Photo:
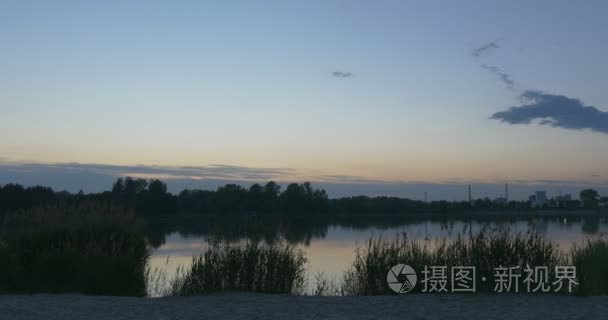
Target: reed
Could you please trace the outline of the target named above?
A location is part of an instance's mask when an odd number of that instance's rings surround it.
[[[521,271],[527,266],[546,266],[552,275],[556,265],[567,265],[567,257],[560,251],[558,246],[540,234],[534,233],[529,233],[525,235],[514,234],[507,228],[487,228],[474,235],[470,234],[462,234],[454,239],[443,238],[433,241],[427,240],[421,243],[407,238],[405,234],[398,236],[394,239],[387,241],[380,238],[372,238],[367,241],[365,248],[357,248],[355,261],[345,273],[342,285],[342,291],[348,295],[376,295],[393,293],[387,286],[387,273],[393,265],[405,263],[418,271],[424,270],[425,266],[446,266],[448,271],[455,266],[474,266],[476,270],[477,292],[494,291],[494,285],[493,281],[483,282],[480,277],[492,278],[495,267],[520,267]],[[420,291],[422,286],[417,286],[414,291]]]
[[[576,267],[579,285],[577,293],[581,295],[608,295],[608,241],[601,239],[590,239],[581,245],[575,245],[571,253],[572,264]]]
[[[286,245],[275,244],[271,245],[262,245],[257,242],[248,242],[243,245],[231,245],[224,242],[212,241],[209,248],[199,256],[195,256],[189,269],[174,279],[171,285],[171,295],[194,295],[225,291],[239,291],[269,293],[298,294],[303,293],[305,281],[305,265],[307,261],[302,252]]]

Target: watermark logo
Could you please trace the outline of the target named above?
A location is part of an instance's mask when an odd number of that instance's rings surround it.
[[[394,266],[388,271],[387,276],[387,283],[390,289],[397,293],[406,293],[411,291],[415,286],[417,282],[417,275],[414,269],[408,265],[403,264],[399,264]]]
[[[546,266],[522,266],[505,267],[501,266],[493,268],[493,291],[497,293],[508,293],[513,292],[517,293],[521,290],[527,292],[565,292],[572,293],[578,285],[575,266],[555,266],[553,270]],[[478,278],[486,289],[491,285],[491,279],[483,275],[477,276],[475,266],[424,266],[421,272],[420,284],[420,292],[425,293],[462,292],[477,292]],[[418,275],[411,266],[404,264],[397,264],[390,269],[387,274],[387,283],[389,288],[396,293],[407,293],[414,289],[418,281]]]

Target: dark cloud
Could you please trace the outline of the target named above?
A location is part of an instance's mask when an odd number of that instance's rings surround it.
[[[342,175],[322,175],[324,176],[319,176],[316,180],[320,182],[335,183],[392,183],[384,180],[376,179],[372,179],[365,177],[360,176]]]
[[[608,113],[600,110],[593,106],[586,106],[579,99],[567,97],[563,95],[547,94],[539,91],[531,90],[526,90],[520,95],[521,105],[512,107],[504,111],[495,113],[489,118],[512,124],[530,124],[537,120],[540,125],[545,125],[569,129],[580,130],[587,129],[598,132],[604,133],[608,133]],[[484,64],[483,63],[482,67],[498,77],[498,78],[508,89],[513,90],[516,84],[509,74],[503,71],[500,67]],[[473,57],[479,57],[492,50],[500,48],[498,44],[499,39],[474,49],[472,53]]]
[[[588,129],[594,131],[608,134],[608,113],[600,110],[593,106],[585,106],[581,100],[561,95],[548,94],[538,91],[528,90],[521,94],[522,105],[513,107],[501,112],[494,113],[490,118],[511,124],[530,124],[535,120],[539,120],[539,124],[569,129],[579,130]]]
[[[575,180],[553,179],[538,179],[536,180],[532,180],[528,182],[528,184],[535,185],[561,185],[580,186],[586,186],[590,183],[588,181],[580,180]]]
[[[192,166],[174,166],[136,165],[129,166],[117,165],[70,163],[42,163],[20,162],[0,162],[0,183],[12,182],[15,177],[17,182],[20,177],[30,177],[32,181],[41,181],[33,184],[44,184],[46,179],[51,180],[84,177],[96,177],[105,182],[110,181],[117,177],[126,176],[167,179],[210,180],[233,181],[262,181],[286,179],[296,173],[296,170],[288,168],[259,168],[224,165]]]
[[[353,76],[354,75],[350,72],[334,71],[331,73],[333,77],[340,78],[349,78]]]
[[[483,55],[499,48],[498,41],[499,43],[500,39],[493,41],[479,47],[473,49],[471,54],[475,57],[479,57]]]
[[[514,89],[515,83],[511,78],[509,74],[505,73],[502,69],[496,66],[492,66],[484,64],[483,63],[482,67],[498,77],[500,81],[504,83],[508,89]]]

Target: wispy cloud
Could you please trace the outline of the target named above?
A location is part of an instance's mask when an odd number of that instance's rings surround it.
[[[350,72],[336,71],[334,71],[331,73],[333,77],[340,78],[349,78],[353,76],[354,75]]]
[[[512,107],[504,111],[495,113],[489,118],[510,124],[530,124],[539,119],[539,124],[569,129],[578,130],[588,129],[594,131],[608,134],[608,112],[602,111],[593,106],[586,106],[581,100],[561,95],[547,94],[539,91],[528,90],[520,95],[522,105]]]
[[[503,70],[499,67],[494,65],[482,64],[481,67],[485,69],[497,77],[508,89],[513,90],[515,86],[515,82],[510,75]],[[478,58],[500,48],[498,44],[499,39],[476,48],[472,50],[472,57]]]
[[[293,175],[297,173],[295,169],[287,168],[261,168],[216,164],[205,166],[168,166],[146,165],[118,165],[96,164],[70,163],[39,163],[25,162],[23,163],[11,162],[0,163],[0,166],[6,169],[44,173],[52,172],[71,173],[85,172],[102,175],[117,176],[125,176],[172,179],[184,178],[199,179],[232,179],[236,180],[249,181],[281,179]]]
[[[334,183],[359,183],[363,184],[372,183],[395,183],[394,181],[390,181],[378,179],[374,179],[366,177],[361,176],[341,175],[322,175],[314,180],[321,182]]]
[[[475,57],[480,57],[486,54],[499,48],[501,46],[497,43],[501,40],[497,38],[497,40],[487,43],[479,47],[474,48],[472,51],[472,55]]]
[[[484,64],[483,63],[482,67],[498,77],[501,82],[503,82],[508,89],[513,90],[515,86],[515,82],[510,76],[510,75],[505,72],[500,68],[496,66],[492,66]]]

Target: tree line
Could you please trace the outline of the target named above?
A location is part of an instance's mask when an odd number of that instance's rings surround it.
[[[12,211],[62,202],[73,203],[90,200],[112,202],[134,210],[140,215],[168,214],[183,212],[206,214],[293,214],[386,213],[436,212],[440,213],[479,210],[528,210],[530,206],[527,201],[511,201],[505,204],[499,204],[489,199],[477,199],[472,202],[464,201],[436,201],[426,202],[402,198],[381,196],[377,197],[358,196],[330,199],[325,190],[314,188],[309,182],[288,184],[285,188],[273,181],[262,184],[253,184],[248,188],[235,184],[227,184],[214,190],[186,189],[175,195],[168,192],[166,183],[156,179],[149,179],[119,178],[114,182],[110,191],[86,194],[81,191],[77,193],[70,193],[65,191],[55,192],[49,187],[42,186],[24,187],[18,184],[0,185],[0,212]],[[579,200],[561,203],[561,209],[598,208],[599,194],[594,189],[584,189],[580,195],[582,206]]]

